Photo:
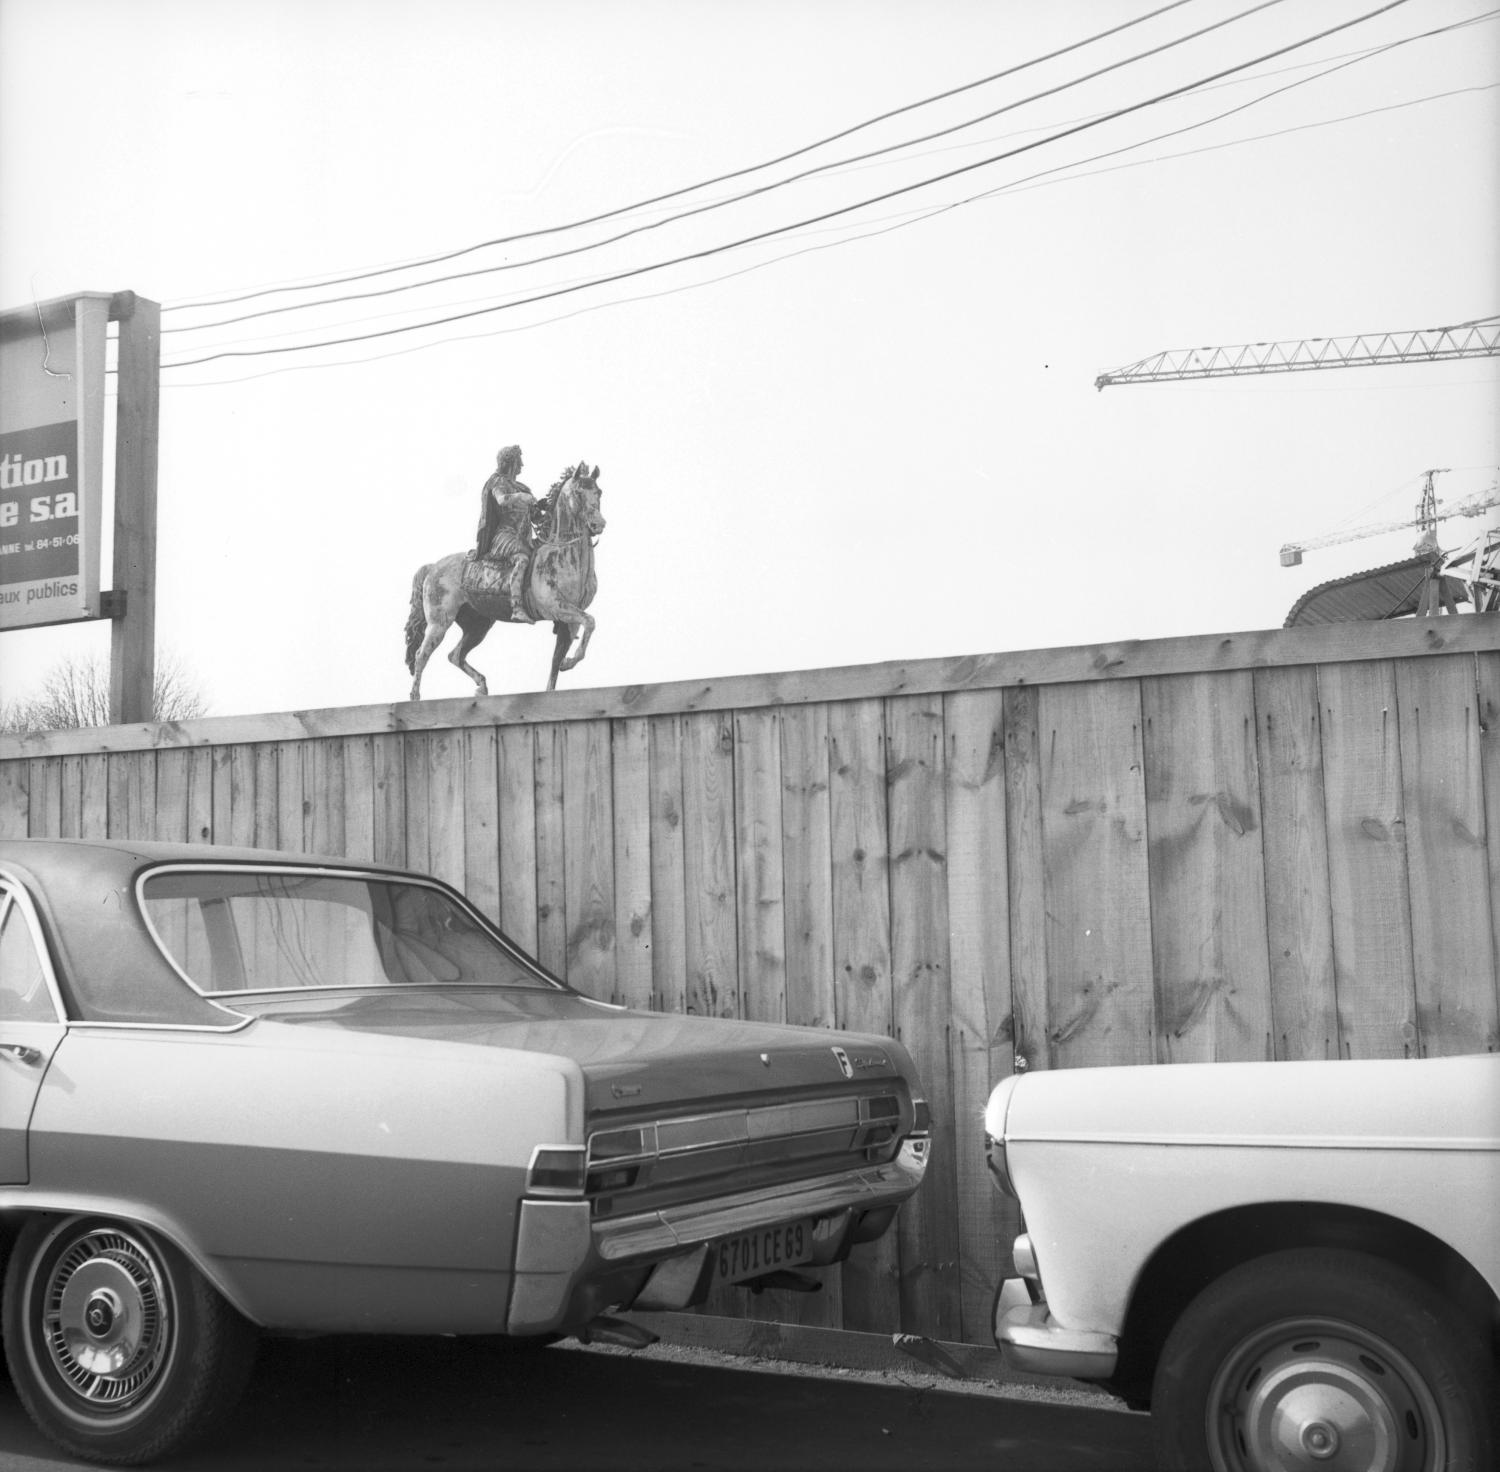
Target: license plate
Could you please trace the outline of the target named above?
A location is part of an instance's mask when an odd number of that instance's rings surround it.
[[[812,1220],[800,1221],[758,1229],[723,1239],[716,1245],[716,1278],[725,1281],[738,1281],[811,1261],[814,1249]]]

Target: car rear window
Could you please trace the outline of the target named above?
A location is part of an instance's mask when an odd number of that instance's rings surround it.
[[[210,995],[329,988],[482,984],[552,989],[556,985],[514,951],[474,913],[434,884],[320,872],[223,869],[155,871],[144,879],[141,892],[145,910],[162,948],[198,989]]]

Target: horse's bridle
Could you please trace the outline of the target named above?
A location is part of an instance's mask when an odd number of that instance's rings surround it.
[[[554,528],[554,535],[545,538],[546,544],[559,547],[565,547],[582,540],[588,540],[591,548],[596,547],[602,532],[596,533],[590,532],[587,528],[568,537],[557,535],[555,529],[561,525],[561,504],[563,497],[573,494],[565,488],[559,488],[553,510],[552,520]]]

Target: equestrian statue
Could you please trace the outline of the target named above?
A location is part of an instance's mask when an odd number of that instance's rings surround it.
[[[597,590],[593,545],[606,526],[600,511],[599,468],[582,461],[568,468],[539,502],[518,478],[523,466],[519,445],[500,450],[496,470],[485,483],[474,549],[450,554],[418,569],[413,579],[410,612],[405,629],[407,666],[413,676],[410,698],[417,701],[424,667],[455,622],[462,636],[447,658],[474,680],[479,695],[489,694],[485,678],[466,659],[496,622],[533,623],[551,620],[556,638],[547,690],[554,690],[559,672],[574,668],[583,658],[596,621],[586,610]],[[574,639],[579,640],[576,652],[567,657]]]

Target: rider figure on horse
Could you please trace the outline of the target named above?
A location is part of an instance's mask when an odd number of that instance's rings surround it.
[[[529,488],[517,478],[523,466],[521,447],[514,445],[502,448],[497,454],[497,469],[484,484],[480,519],[473,556],[505,569],[508,595],[515,615],[524,615],[524,588],[531,553],[535,546],[534,524],[539,511],[539,505]]]

